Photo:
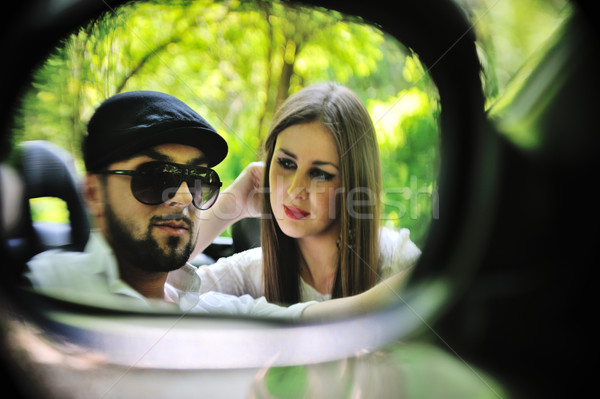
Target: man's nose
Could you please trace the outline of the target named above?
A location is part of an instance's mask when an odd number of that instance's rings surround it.
[[[171,189],[171,194],[174,190],[174,194],[171,196],[169,193],[169,197],[165,203],[170,206],[174,206],[184,208],[191,204],[193,200],[193,196],[188,186],[187,182],[182,182],[179,187]]]

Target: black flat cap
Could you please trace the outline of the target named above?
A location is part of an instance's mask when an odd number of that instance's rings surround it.
[[[106,99],[97,109],[88,124],[88,134],[83,143],[83,157],[87,171],[96,171],[105,167],[112,163],[129,158],[143,150],[157,145],[170,143],[188,145],[200,149],[204,154],[210,167],[214,166],[224,159],[228,151],[227,143],[207,121],[182,101],[168,94],[152,91],[133,91],[118,94]]]

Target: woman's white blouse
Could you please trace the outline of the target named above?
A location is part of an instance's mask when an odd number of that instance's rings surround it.
[[[212,291],[216,291],[238,296],[247,294],[255,298],[264,296],[264,286],[262,282],[262,249],[259,247],[238,253],[226,258],[222,258],[212,265],[199,267],[198,272],[202,282],[201,287],[201,293]],[[397,273],[412,268],[416,263],[421,253],[419,249],[409,238],[410,233],[408,229],[401,229],[397,231],[382,227],[380,237],[380,251],[379,262],[377,269],[379,282]],[[322,301],[331,299],[331,293],[324,294],[317,291],[301,278],[300,296],[302,302],[309,301]]]

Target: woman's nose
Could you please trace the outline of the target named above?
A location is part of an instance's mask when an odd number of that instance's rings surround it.
[[[303,178],[299,173],[296,173],[293,178],[288,188],[287,193],[293,198],[298,198],[296,197],[305,198],[308,196],[310,184],[310,179]]]

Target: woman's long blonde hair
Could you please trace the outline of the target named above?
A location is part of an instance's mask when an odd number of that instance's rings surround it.
[[[263,256],[263,279],[265,286],[265,295],[268,301],[287,304],[300,302],[300,254],[295,239],[286,236],[279,227],[274,217],[269,198],[269,172],[278,134],[289,126],[318,121],[328,128],[335,140],[340,160],[341,191],[338,212],[341,232],[338,243],[339,251],[337,271],[332,291],[332,298],[351,296],[365,291],[376,283],[378,266],[380,197],[382,187],[379,151],[373,123],[365,107],[356,94],[344,86],[334,83],[326,83],[306,87],[287,99],[275,113],[265,145],[264,203],[261,230],[261,241]]]

